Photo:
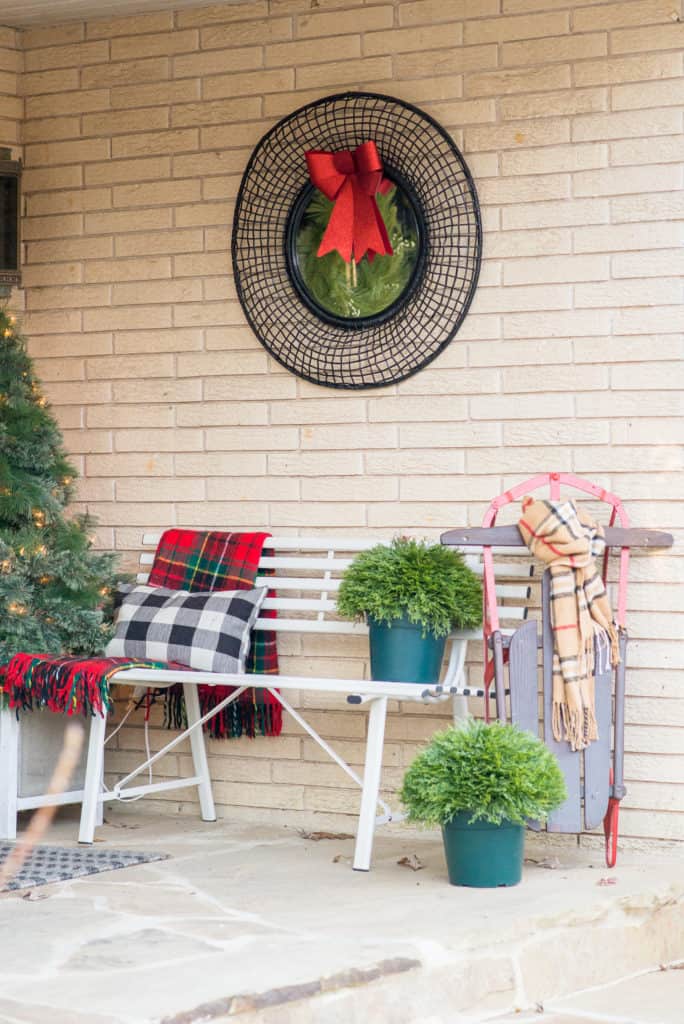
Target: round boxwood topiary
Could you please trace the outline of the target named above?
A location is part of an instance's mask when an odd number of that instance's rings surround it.
[[[399,536],[389,545],[380,544],[356,556],[344,574],[338,594],[338,610],[344,616],[351,619],[368,618],[387,625],[404,617],[422,628],[423,636],[445,637],[454,629],[474,629],[482,622],[482,591],[479,578],[465,563],[459,552],[444,546]]]
[[[436,733],[428,745],[415,759],[406,773],[400,795],[407,809],[409,820],[435,826],[446,826],[458,812],[471,812],[471,821],[482,820],[498,825],[505,821],[523,825],[528,819],[543,820],[566,799],[567,793],[562,772],[554,755],[537,737],[512,725],[471,720],[460,726]]]

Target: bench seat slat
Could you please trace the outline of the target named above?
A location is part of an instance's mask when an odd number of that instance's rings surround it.
[[[355,694],[374,696],[385,696],[397,699],[422,700],[424,695],[436,687],[423,684],[388,681],[365,681],[337,678],[228,673],[223,674],[198,671],[164,670],[133,668],[118,672],[112,681],[133,685],[143,683],[160,687],[186,682],[200,685],[267,687],[283,690],[292,689],[330,692],[344,695]]]

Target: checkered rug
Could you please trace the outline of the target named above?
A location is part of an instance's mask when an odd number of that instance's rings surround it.
[[[4,887],[3,891],[19,890],[72,879],[78,877],[132,866],[167,859],[168,854],[125,850],[48,846],[40,846],[33,850],[16,876]],[[4,862],[12,848],[12,844],[0,842],[0,863]]]

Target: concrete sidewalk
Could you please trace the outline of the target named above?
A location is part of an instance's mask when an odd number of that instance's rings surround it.
[[[139,1024],[231,1021],[235,1024],[462,1024],[488,1021],[518,1010],[513,1020],[557,1024],[587,1020],[585,997],[571,995],[684,957],[684,876],[681,851],[622,854],[617,870],[608,872],[600,850],[579,849],[567,840],[553,849],[535,836],[529,838],[524,882],[513,889],[475,890],[448,886],[440,838],[399,828],[382,830],[371,873],[351,871],[352,839],[307,839],[292,829],[221,822],[211,825],[186,817],[153,815],[143,804],[112,810],[98,837],[111,848],[164,851],[170,859],[34,889],[30,900],[11,893],[0,899],[0,1024]],[[73,819],[60,822],[48,841],[74,843],[77,823]],[[603,1024],[624,1024],[607,995],[600,1005]],[[678,1018],[643,1017],[643,1024],[682,1024],[684,1008]],[[425,867],[415,872],[397,862],[415,854]],[[684,972],[671,971],[659,983],[676,986]],[[537,1003],[547,1008],[542,1019],[532,1011]]]

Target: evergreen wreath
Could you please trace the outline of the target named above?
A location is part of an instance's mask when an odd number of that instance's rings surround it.
[[[286,116],[263,137],[253,151],[240,186],[233,225],[232,254],[237,293],[247,319],[258,339],[275,359],[298,376],[324,386],[361,389],[386,385],[411,376],[434,359],[451,341],[466,316],[476,288],[483,248],[478,196],[464,158],[446,131],[423,110],[395,98],[368,92],[346,92],[314,101]],[[329,285],[302,289],[293,255],[292,224],[306,197],[311,195],[305,155],[306,150],[350,151],[370,140],[375,142],[386,174],[410,200],[419,228],[419,250],[414,270],[404,285],[402,272],[391,285],[398,295],[385,307],[375,294],[364,309],[349,311],[350,317],[330,315],[316,300],[324,292],[335,289],[345,271],[343,261],[334,253],[321,259],[321,273],[339,258]],[[390,262],[384,263],[377,293],[387,285]],[[379,196],[383,215],[388,212]]]

